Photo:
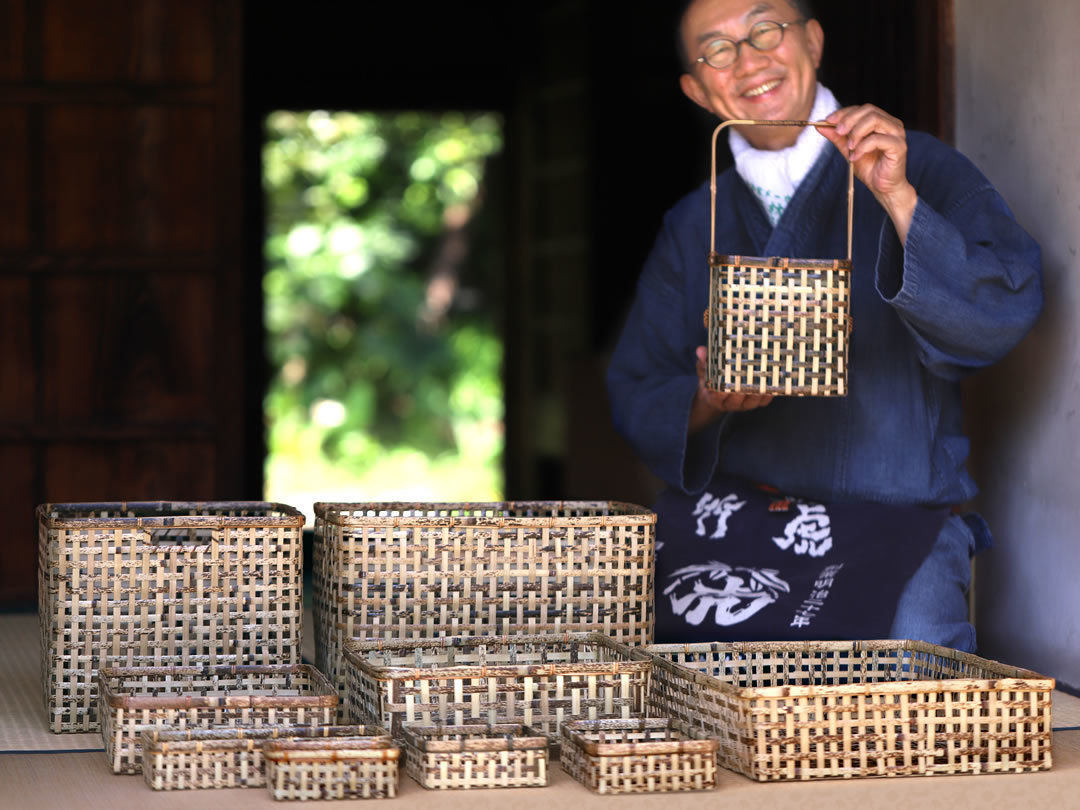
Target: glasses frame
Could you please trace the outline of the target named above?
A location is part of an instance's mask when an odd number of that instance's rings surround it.
[[[731,62],[721,67],[714,65],[704,56],[697,57],[694,61],[708,66],[716,70],[725,70],[736,64],[740,57],[742,44],[747,44],[755,50],[761,52],[767,52],[779,47],[783,41],[787,27],[794,25],[804,25],[809,22],[809,18],[800,18],[786,22],[779,22],[772,20],[760,20],[750,27],[750,35],[739,40],[735,40],[728,37],[717,37],[710,40],[712,42],[723,40],[733,44],[735,51],[735,56]],[[760,48],[753,44],[752,38],[754,29],[763,24],[770,24],[779,26],[780,32],[780,39],[775,46],[768,48]]]

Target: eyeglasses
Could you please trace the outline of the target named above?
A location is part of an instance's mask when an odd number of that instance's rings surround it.
[[[783,39],[787,26],[804,24],[809,21],[804,18],[784,23],[765,20],[755,23],[750,29],[748,37],[738,40],[728,38],[716,38],[707,42],[705,54],[694,61],[707,64],[715,69],[726,69],[737,61],[742,43],[747,43],[757,51],[769,51],[779,46]]]

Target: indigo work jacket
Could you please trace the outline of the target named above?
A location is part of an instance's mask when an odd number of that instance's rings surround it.
[[[1017,223],[1001,196],[966,158],[927,134],[908,132],[907,174],[920,196],[904,246],[884,210],[861,182],[855,187],[851,316],[854,323],[848,355],[848,394],[843,397],[777,397],[765,408],[726,414],[689,438],[686,429],[697,385],[695,348],[707,344],[703,318],[709,290],[709,188],[707,182],[670,209],[639,279],[636,295],[608,367],[607,385],[615,426],[656,476],[692,495],[702,490],[716,473],[735,474],[805,498],[925,505],[959,504],[978,492],[965,467],[970,445],[962,430],[960,380],[1003,357],[1034,324],[1043,306],[1040,247]],[[847,257],[847,163],[829,144],[796,191],[774,230],[754,194],[732,168],[717,177],[716,249],[719,254],[831,259]]]

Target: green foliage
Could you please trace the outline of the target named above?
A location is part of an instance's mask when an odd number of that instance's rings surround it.
[[[494,114],[340,113],[276,112],[267,118],[263,164],[267,211],[265,317],[271,362],[278,370],[264,404],[269,425],[268,492],[299,473],[310,483],[312,466],[354,481],[371,479],[377,462],[398,470],[406,483],[421,475],[444,475],[455,491],[442,494],[448,498],[497,498],[502,441],[501,346],[496,334],[492,293],[499,281],[491,245],[472,237],[483,192],[485,161],[501,149],[501,123]]]

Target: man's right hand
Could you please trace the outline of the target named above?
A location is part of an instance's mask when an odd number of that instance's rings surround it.
[[[689,432],[693,434],[725,413],[750,410],[767,405],[772,401],[773,395],[762,394],[721,392],[709,389],[706,385],[706,348],[700,345],[696,350],[697,363],[696,368],[699,384],[692,403],[689,422]]]

